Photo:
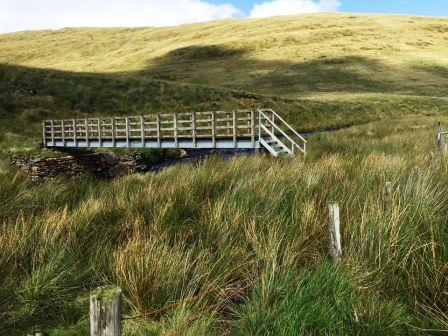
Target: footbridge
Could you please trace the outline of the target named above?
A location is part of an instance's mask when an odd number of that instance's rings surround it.
[[[248,110],[220,111],[182,113],[135,116],[124,116],[93,118],[54,120],[47,120],[43,122],[43,142],[45,147],[52,148],[167,148],[192,149],[254,149],[265,148],[271,155],[276,157],[282,155],[294,156],[299,153],[306,154],[308,142],[277,113],[271,109],[252,109]]]

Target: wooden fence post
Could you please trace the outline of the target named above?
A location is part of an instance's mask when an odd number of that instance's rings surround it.
[[[390,205],[392,201],[393,191],[392,186],[392,182],[387,182],[385,183],[384,196],[383,202],[384,210],[386,210],[387,211],[390,207]]]
[[[430,164],[431,166],[435,164],[436,162],[436,157],[433,151],[431,151],[430,154]]]
[[[390,201],[392,197],[392,182],[386,182],[385,185],[385,197],[387,201]]]
[[[339,211],[339,206],[337,202],[331,202],[327,205],[329,205],[329,222],[330,244],[330,252],[332,259],[333,263],[337,263],[340,262],[342,253],[341,248],[340,224]]]
[[[90,317],[90,336],[121,336],[121,290],[119,287],[111,286],[105,286],[95,289],[90,296],[90,309],[89,313]]]

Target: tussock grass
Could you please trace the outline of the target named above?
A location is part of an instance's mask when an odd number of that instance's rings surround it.
[[[4,165],[0,177],[1,198],[0,219],[0,276],[3,280],[0,295],[1,324],[4,330],[17,331],[39,326],[58,334],[61,329],[80,333],[86,329],[88,291],[100,284],[119,284],[124,290],[126,317],[150,312],[146,319],[125,320],[125,334],[163,334],[210,335],[228,333],[237,335],[294,334],[367,334],[418,333],[418,328],[447,330],[448,233],[444,224],[447,210],[447,166],[445,161],[431,162],[428,152],[434,148],[434,119],[416,118],[406,122],[378,123],[313,137],[311,154],[304,160],[276,160],[265,157],[240,158],[223,161],[212,159],[199,166],[186,165],[169,168],[158,174],[128,176],[111,182],[87,181],[76,183],[55,181],[36,186],[28,186],[23,175]],[[337,200],[341,206],[342,234],[344,260],[341,266],[333,267],[327,263],[327,201]],[[385,181],[393,181],[394,191],[390,202],[385,201],[383,191]]]
[[[39,153],[41,119],[227,109],[268,106],[278,110],[297,130],[312,130],[366,124],[344,130],[310,136],[310,156],[292,161],[258,157],[222,161],[212,158],[200,166],[188,165],[169,168],[158,174],[128,176],[110,182],[87,180],[80,182],[58,181],[29,186],[25,176],[0,159],[0,328],[4,334],[20,335],[39,328],[53,335],[82,335],[88,333],[88,296],[91,289],[103,284],[117,284],[123,288],[125,307],[124,335],[173,335],[422,334],[448,331],[448,232],[446,228],[448,167],[446,158],[433,158],[436,118],[445,121],[447,85],[446,19],[412,17],[324,14],[249,20],[229,20],[165,28],[109,29],[69,29],[0,35],[0,158],[10,152]],[[338,267],[328,264],[327,201],[340,202],[344,261]],[[394,183],[391,200],[384,199],[385,181]]]

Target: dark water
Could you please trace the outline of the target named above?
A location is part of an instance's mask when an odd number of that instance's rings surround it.
[[[188,156],[181,158],[169,159],[158,164],[152,166],[148,168],[147,172],[158,172],[168,167],[179,164],[192,163],[200,164],[201,162],[210,157],[213,156],[217,157],[221,159],[228,159],[234,157],[246,156],[250,156],[255,154],[255,150],[251,149],[226,149],[222,150],[212,149],[202,149],[198,150],[191,150],[187,151]]]
[[[164,169],[171,166],[179,164],[192,163],[199,164],[206,159],[214,155],[215,156],[221,159],[226,159],[234,157],[243,156],[251,156],[255,154],[255,150],[251,149],[226,149],[222,150],[212,149],[202,149],[198,150],[188,150],[188,156],[182,158],[170,159],[164,161],[148,168],[146,172],[159,172]],[[316,134],[325,133],[335,132],[348,127],[342,127],[344,128],[330,129],[326,130],[306,131],[299,132],[299,134],[306,138],[307,136]]]

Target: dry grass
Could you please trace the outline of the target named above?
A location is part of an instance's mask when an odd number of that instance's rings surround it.
[[[422,96],[446,97],[448,54],[447,44],[448,33],[442,28],[448,24],[446,19],[403,16],[332,14],[319,14],[251,20],[227,20],[165,28],[105,29],[65,29],[57,31],[40,31],[9,34],[0,36],[0,61],[26,66],[81,72],[138,74],[146,77],[166,79],[184,83],[191,83],[246,90],[263,94],[289,97],[340,100],[340,93],[374,93]],[[357,99],[376,99],[371,96],[357,96]]]
[[[212,160],[199,167],[187,166],[173,167],[159,174],[126,177],[110,183],[90,181],[78,184],[54,182],[32,187],[27,186],[22,176],[7,169],[1,176],[0,275],[3,279],[1,295],[1,320],[4,327],[19,330],[21,326],[41,326],[47,330],[58,324],[59,328],[85,329],[86,299],[90,288],[107,283],[118,283],[124,290],[127,316],[155,310],[147,319],[128,320],[125,324],[125,334],[221,334],[227,330],[234,334],[359,333],[393,333],[405,330],[416,332],[414,327],[448,329],[445,311],[448,306],[446,283],[448,275],[447,232],[443,224],[447,208],[446,160],[432,162],[429,153],[434,147],[435,119],[417,118],[405,122],[381,123],[313,137],[311,154],[305,160],[285,161],[266,158],[240,158],[224,162]],[[340,269],[327,266],[327,201],[340,201],[344,260]],[[390,203],[384,202],[383,191],[385,181],[393,181],[394,193]]]

